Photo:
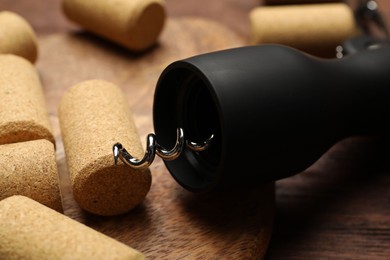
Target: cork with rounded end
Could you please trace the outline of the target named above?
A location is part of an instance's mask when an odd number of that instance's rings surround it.
[[[253,43],[257,44],[270,43],[274,43],[286,45],[311,53],[330,53],[334,56],[336,47],[348,38],[358,35],[360,31],[354,17],[353,11],[346,3],[327,3],[325,4],[291,5],[281,6],[265,6],[254,8],[250,13],[251,33]]]
[[[12,144],[0,145],[0,200],[15,195],[24,195],[62,213],[62,207],[56,161],[54,147],[52,143],[44,139],[31,141],[21,142]]]
[[[72,259],[77,260],[92,259],[97,260],[144,259],[144,255],[136,250],[88,227],[39,203],[24,196],[12,196],[0,202],[0,254],[2,259],[30,259],[34,260],[65,259]]]
[[[71,88],[62,97],[59,108],[59,116],[68,169],[70,174],[75,199],[82,208],[90,212],[100,215],[118,215],[128,211],[143,201],[151,186],[151,175],[149,170],[144,171],[132,169],[120,162],[115,166],[112,150],[113,144],[120,142],[135,157],[142,158],[144,153],[130,110],[121,90],[114,84],[100,80],[91,80],[82,82]]]
[[[63,11],[68,18],[86,29],[125,47],[134,51],[142,51],[153,46],[156,42],[164,26],[166,14],[164,0],[96,0],[92,1],[88,0],[63,0]]]
[[[24,57],[28,60],[33,63],[37,60],[38,52],[38,47],[36,35],[34,31],[27,21],[23,18],[17,14],[12,12],[6,11],[2,11],[0,14],[0,53],[13,54]]]
[[[21,57],[10,54],[1,54],[0,59],[0,145],[10,143],[41,139],[46,139],[55,144],[55,142],[45,103],[45,98],[38,74],[34,66],[28,61]]]

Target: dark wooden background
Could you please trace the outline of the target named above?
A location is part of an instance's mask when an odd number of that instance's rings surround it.
[[[388,142],[377,138],[371,138],[353,137],[338,143],[317,162],[303,173],[276,183],[276,210],[273,233],[265,259],[390,259],[390,170],[388,166],[389,153]],[[208,18],[223,24],[235,32],[245,41],[249,38],[249,29],[248,12],[254,7],[259,5],[262,1],[250,0],[199,0],[195,1],[173,0],[167,0],[168,15],[172,17],[189,16]],[[20,13],[31,23],[39,36],[76,30],[75,26],[68,22],[61,13],[59,0],[0,0],[0,9],[6,9]],[[390,24],[390,1],[377,0],[388,24]]]

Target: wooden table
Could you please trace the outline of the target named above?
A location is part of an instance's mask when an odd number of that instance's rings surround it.
[[[389,143],[379,139],[355,137],[339,142],[317,162],[303,173],[276,183],[276,210],[273,233],[265,258],[270,259],[390,259],[390,170],[387,164],[389,160]],[[247,15],[250,10],[262,2],[254,0],[194,1],[167,0],[168,14],[172,17],[200,17],[210,19],[224,25],[232,31],[245,43],[249,36],[249,23]],[[33,26],[40,38],[45,39],[45,44],[54,44],[58,38],[49,38],[54,34],[68,33],[78,28],[74,25],[68,22],[61,13],[58,0],[47,1],[43,0],[1,0],[0,9],[7,9],[23,15]],[[110,229],[113,222],[107,223],[100,218],[82,215],[77,210],[71,209],[66,213],[110,235],[116,233]],[[389,23],[390,25],[390,2],[385,0],[378,1]],[[139,120],[143,134],[150,130],[146,122],[152,120],[146,116]],[[245,253],[239,254],[242,258],[252,258],[261,257],[262,253],[254,254],[252,249],[248,249]],[[150,103],[142,107],[134,107],[137,113],[143,114],[150,111]],[[217,259],[234,257],[225,255],[220,250],[209,257]],[[177,196],[190,196],[178,188],[176,188]],[[136,213],[142,217],[144,213],[141,207]],[[72,45],[72,39],[65,36],[60,40],[68,40]],[[197,207],[200,210],[204,209],[204,205],[200,202]],[[45,62],[53,62],[57,60],[47,58]],[[160,160],[155,167],[163,167]],[[74,82],[66,81],[60,84],[70,84]],[[156,67],[154,73],[158,73],[160,68]],[[38,62],[38,66],[49,66]],[[265,245],[268,241],[258,241]],[[127,217],[120,217],[116,220],[122,220]],[[256,213],[248,211],[248,215]],[[119,240],[125,238],[118,236]],[[234,46],[234,40],[230,41]],[[216,43],[215,47],[221,46]]]

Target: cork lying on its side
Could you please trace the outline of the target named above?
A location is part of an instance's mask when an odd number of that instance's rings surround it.
[[[79,260],[92,259],[96,260],[125,259],[144,259],[144,255],[136,250],[88,227],[37,202],[23,196],[12,196],[0,202],[0,254],[3,259],[30,259],[34,260],[69,259]]]
[[[166,16],[164,0],[93,0],[63,0],[63,11],[68,18],[88,30],[134,51],[142,51],[150,47],[155,44],[163,28]]]
[[[252,40],[254,44],[274,43],[287,45],[308,52],[332,52],[334,55],[336,47],[348,38],[358,35],[360,31],[354,17],[353,11],[347,4],[341,3],[327,3],[325,4],[291,5],[281,6],[264,6],[253,9],[250,14],[250,19],[252,30]]]
[[[52,143],[46,140],[42,139],[32,141],[15,143],[13,144],[0,145],[0,200],[15,195],[24,195],[62,213],[62,207],[56,161],[54,147]]]
[[[122,143],[124,147],[129,147],[129,152],[137,158],[142,158],[144,154],[140,140],[127,103],[120,89],[112,83],[100,80],[90,80],[78,84],[67,91],[62,98],[59,108],[59,116],[68,169],[70,174],[75,199],[82,208],[90,212],[101,215],[115,215],[125,213],[143,201],[150,188],[151,182],[151,176],[150,171],[134,170],[120,162],[117,166],[115,166],[112,149],[114,144],[118,142]]]
[[[10,54],[1,54],[0,58],[0,145],[3,144],[18,142],[41,139],[46,139],[50,141],[54,144],[55,142],[47,112],[43,90],[35,67],[29,62],[23,58]]]
[[[18,15],[12,12],[6,11],[0,11],[0,53],[7,54],[13,54],[24,57],[28,60],[33,63],[37,60],[38,52],[38,47],[36,35],[32,28],[25,19]]]

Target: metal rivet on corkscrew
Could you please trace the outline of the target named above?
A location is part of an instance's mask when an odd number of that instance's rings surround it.
[[[363,33],[363,34],[346,40],[340,45],[336,47],[336,58],[343,58],[344,56],[354,54],[359,52],[365,50],[380,48],[384,45],[388,45],[389,43],[390,36],[388,28],[380,11],[377,3],[373,0],[360,0],[356,9],[355,12],[356,21]],[[382,36],[379,37],[377,32],[381,32]],[[375,34],[373,28],[376,28],[376,32]]]

